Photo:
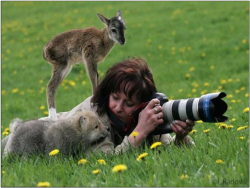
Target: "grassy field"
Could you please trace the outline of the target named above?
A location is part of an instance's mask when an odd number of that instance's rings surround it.
[[[183,99],[193,97],[199,97],[204,94],[220,91],[228,93],[225,100],[229,106],[226,115],[230,118],[226,125],[233,127],[224,129],[213,123],[196,123],[194,139],[197,146],[189,149],[172,146],[166,148],[160,147],[155,151],[148,149],[140,149],[121,156],[94,155],[87,157],[88,163],[78,166],[78,160],[87,156],[83,155],[75,158],[66,158],[60,155],[52,157],[34,156],[26,161],[20,159],[8,160],[1,159],[1,186],[36,186],[40,182],[49,182],[50,186],[57,187],[100,186],[104,187],[121,186],[135,187],[152,186],[164,187],[175,186],[217,186],[222,187],[233,186],[240,187],[249,187],[249,113],[245,109],[249,107],[249,2],[1,2],[1,44],[1,133],[8,127],[11,120],[17,117],[27,120],[47,116],[46,87],[51,75],[51,66],[43,59],[42,52],[44,46],[53,36],[70,29],[94,26],[101,29],[103,25],[95,14],[100,13],[108,17],[113,17],[118,9],[122,12],[127,26],[126,35],[126,42],[124,46],[116,45],[106,58],[104,62],[99,64],[98,70],[102,79],[106,70],[115,63],[130,56],[137,56],[145,58],[151,67],[158,90],[166,94],[169,99]],[[82,63],[74,67],[59,89],[56,96],[57,112],[68,111],[91,95],[91,86]],[[119,163],[127,166],[127,170],[121,173],[112,173],[112,168]],[[135,159],[143,152],[149,153],[144,161],[139,162]],[[95,164],[98,159],[106,160],[106,165]],[[93,175],[92,170],[101,169],[99,173]],[[202,131],[210,129],[208,134]],[[216,163],[220,159],[224,162]],[[244,129],[238,129],[246,125]]]

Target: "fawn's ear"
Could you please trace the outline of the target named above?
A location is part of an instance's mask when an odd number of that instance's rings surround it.
[[[97,13],[97,14],[99,18],[104,24],[108,26],[110,22],[110,20],[105,17],[101,14]]]
[[[120,16],[122,19],[122,14],[120,10],[117,11],[117,15],[118,19]]]
[[[80,130],[87,131],[87,121],[86,117],[82,116],[79,118],[79,122],[80,128],[79,126]]]

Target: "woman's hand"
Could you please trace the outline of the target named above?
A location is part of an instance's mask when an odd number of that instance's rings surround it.
[[[135,138],[131,136],[130,136],[129,140],[135,145],[133,146],[140,146],[141,144],[150,133],[155,130],[155,129],[158,125],[163,123],[163,117],[162,108],[160,105],[160,101],[157,99],[152,99],[144,109],[140,112],[138,120],[138,123],[135,129],[134,128],[134,132],[138,132],[138,136]]]
[[[184,139],[189,133],[190,132],[192,131],[193,127],[195,124],[194,122],[190,120],[186,120],[186,122],[178,120],[174,121],[173,121],[171,125],[172,130],[176,133],[176,139],[180,140],[180,141]]]
[[[145,108],[145,109],[142,110],[139,115],[137,127],[141,129],[138,130],[141,130],[147,137],[152,131],[156,130],[155,129],[158,125],[163,123],[163,117],[162,108],[160,105],[160,101],[157,99],[152,99]]]

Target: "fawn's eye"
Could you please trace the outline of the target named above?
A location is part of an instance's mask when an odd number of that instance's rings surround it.
[[[114,33],[117,33],[116,29],[112,29],[110,30]]]
[[[100,127],[97,125],[96,124],[95,129],[98,129]]]

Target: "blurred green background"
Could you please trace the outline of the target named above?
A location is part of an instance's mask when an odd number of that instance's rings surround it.
[[[104,75],[107,69],[115,63],[132,56],[144,57],[151,67],[158,90],[166,94],[169,99],[182,99],[200,96],[207,93],[222,91],[227,93],[225,100],[228,104],[228,110],[226,114],[229,118],[227,124],[235,126],[231,132],[221,134],[215,125],[207,123],[202,124],[196,123],[197,134],[196,143],[202,147],[204,142],[206,147],[198,151],[197,167],[203,166],[198,162],[214,163],[217,156],[224,156],[228,165],[215,170],[215,174],[225,174],[229,177],[242,178],[249,181],[248,161],[249,133],[236,131],[239,126],[249,126],[249,113],[242,110],[249,108],[249,2],[209,2],[194,2],[190,1],[180,2],[113,2],[36,2],[32,1],[24,2],[1,2],[1,113],[1,128],[2,132],[8,127],[11,120],[17,117],[24,119],[33,119],[47,116],[46,91],[46,86],[51,76],[52,67],[43,58],[42,52],[45,44],[56,35],[65,31],[72,29],[94,26],[100,29],[104,26],[95,14],[100,13],[109,18],[116,15],[117,10],[121,11],[127,26],[126,34],[126,44],[122,46],[116,44],[104,61],[97,66],[101,79]],[[71,72],[58,89],[56,100],[57,112],[68,111],[91,95],[91,86],[82,62],[78,65],[74,66]],[[204,184],[204,186],[218,186],[205,178],[213,169],[204,167],[204,176],[197,183],[193,174],[189,174],[191,180],[183,184],[179,181],[179,173],[175,163],[182,162],[177,158],[173,165],[168,167],[172,173],[172,179],[167,185],[163,178],[157,183],[150,184],[143,178],[138,185],[147,186],[195,186]],[[36,169],[35,165],[23,163],[23,171],[19,169],[18,164],[5,163],[5,168],[12,169],[12,175],[2,177],[5,186],[34,186],[38,179],[34,176],[30,184],[28,178],[18,177]],[[202,131],[209,128],[215,132],[213,141],[208,141]],[[102,185],[107,186],[115,186],[112,178]],[[73,179],[65,184],[55,184],[59,186],[71,185],[78,180]],[[221,150],[216,150],[206,143],[215,143]],[[130,180],[129,186],[137,186],[129,176]],[[138,171],[132,175],[137,177],[142,171]],[[193,171],[190,163],[186,170]],[[181,155],[175,150],[173,156]],[[205,157],[209,153],[214,156]],[[51,165],[56,168],[56,163]],[[153,168],[149,165],[148,170]],[[230,140],[234,142],[233,146]],[[239,139],[240,135],[243,139]]]
[[[1,89],[2,93],[2,126],[6,127],[12,118],[17,117],[28,119],[44,116],[44,112],[40,110],[40,106],[45,106],[45,112],[47,108],[46,99],[46,86],[50,78],[52,66],[43,59],[42,53],[44,45],[56,35],[70,29],[94,26],[100,29],[104,26],[95,14],[99,12],[109,18],[115,16],[117,10],[121,10],[127,26],[126,35],[126,43],[123,47],[117,44],[98,67],[101,77],[111,65],[130,56],[137,56],[145,58],[151,67],[158,90],[165,93],[171,99],[176,98],[198,97],[202,94],[212,92],[216,90],[222,90],[235,95],[235,90],[240,90],[241,95],[248,92],[248,78],[249,42],[248,38],[249,18],[248,2],[2,2],[2,51],[1,55],[2,65],[1,69],[2,75]],[[91,94],[91,86],[82,62],[78,66],[74,66],[71,72],[59,89],[56,97],[57,111],[68,111],[78,104]],[[222,86],[221,80],[226,80],[233,79]],[[242,92],[241,87],[245,88]]]

